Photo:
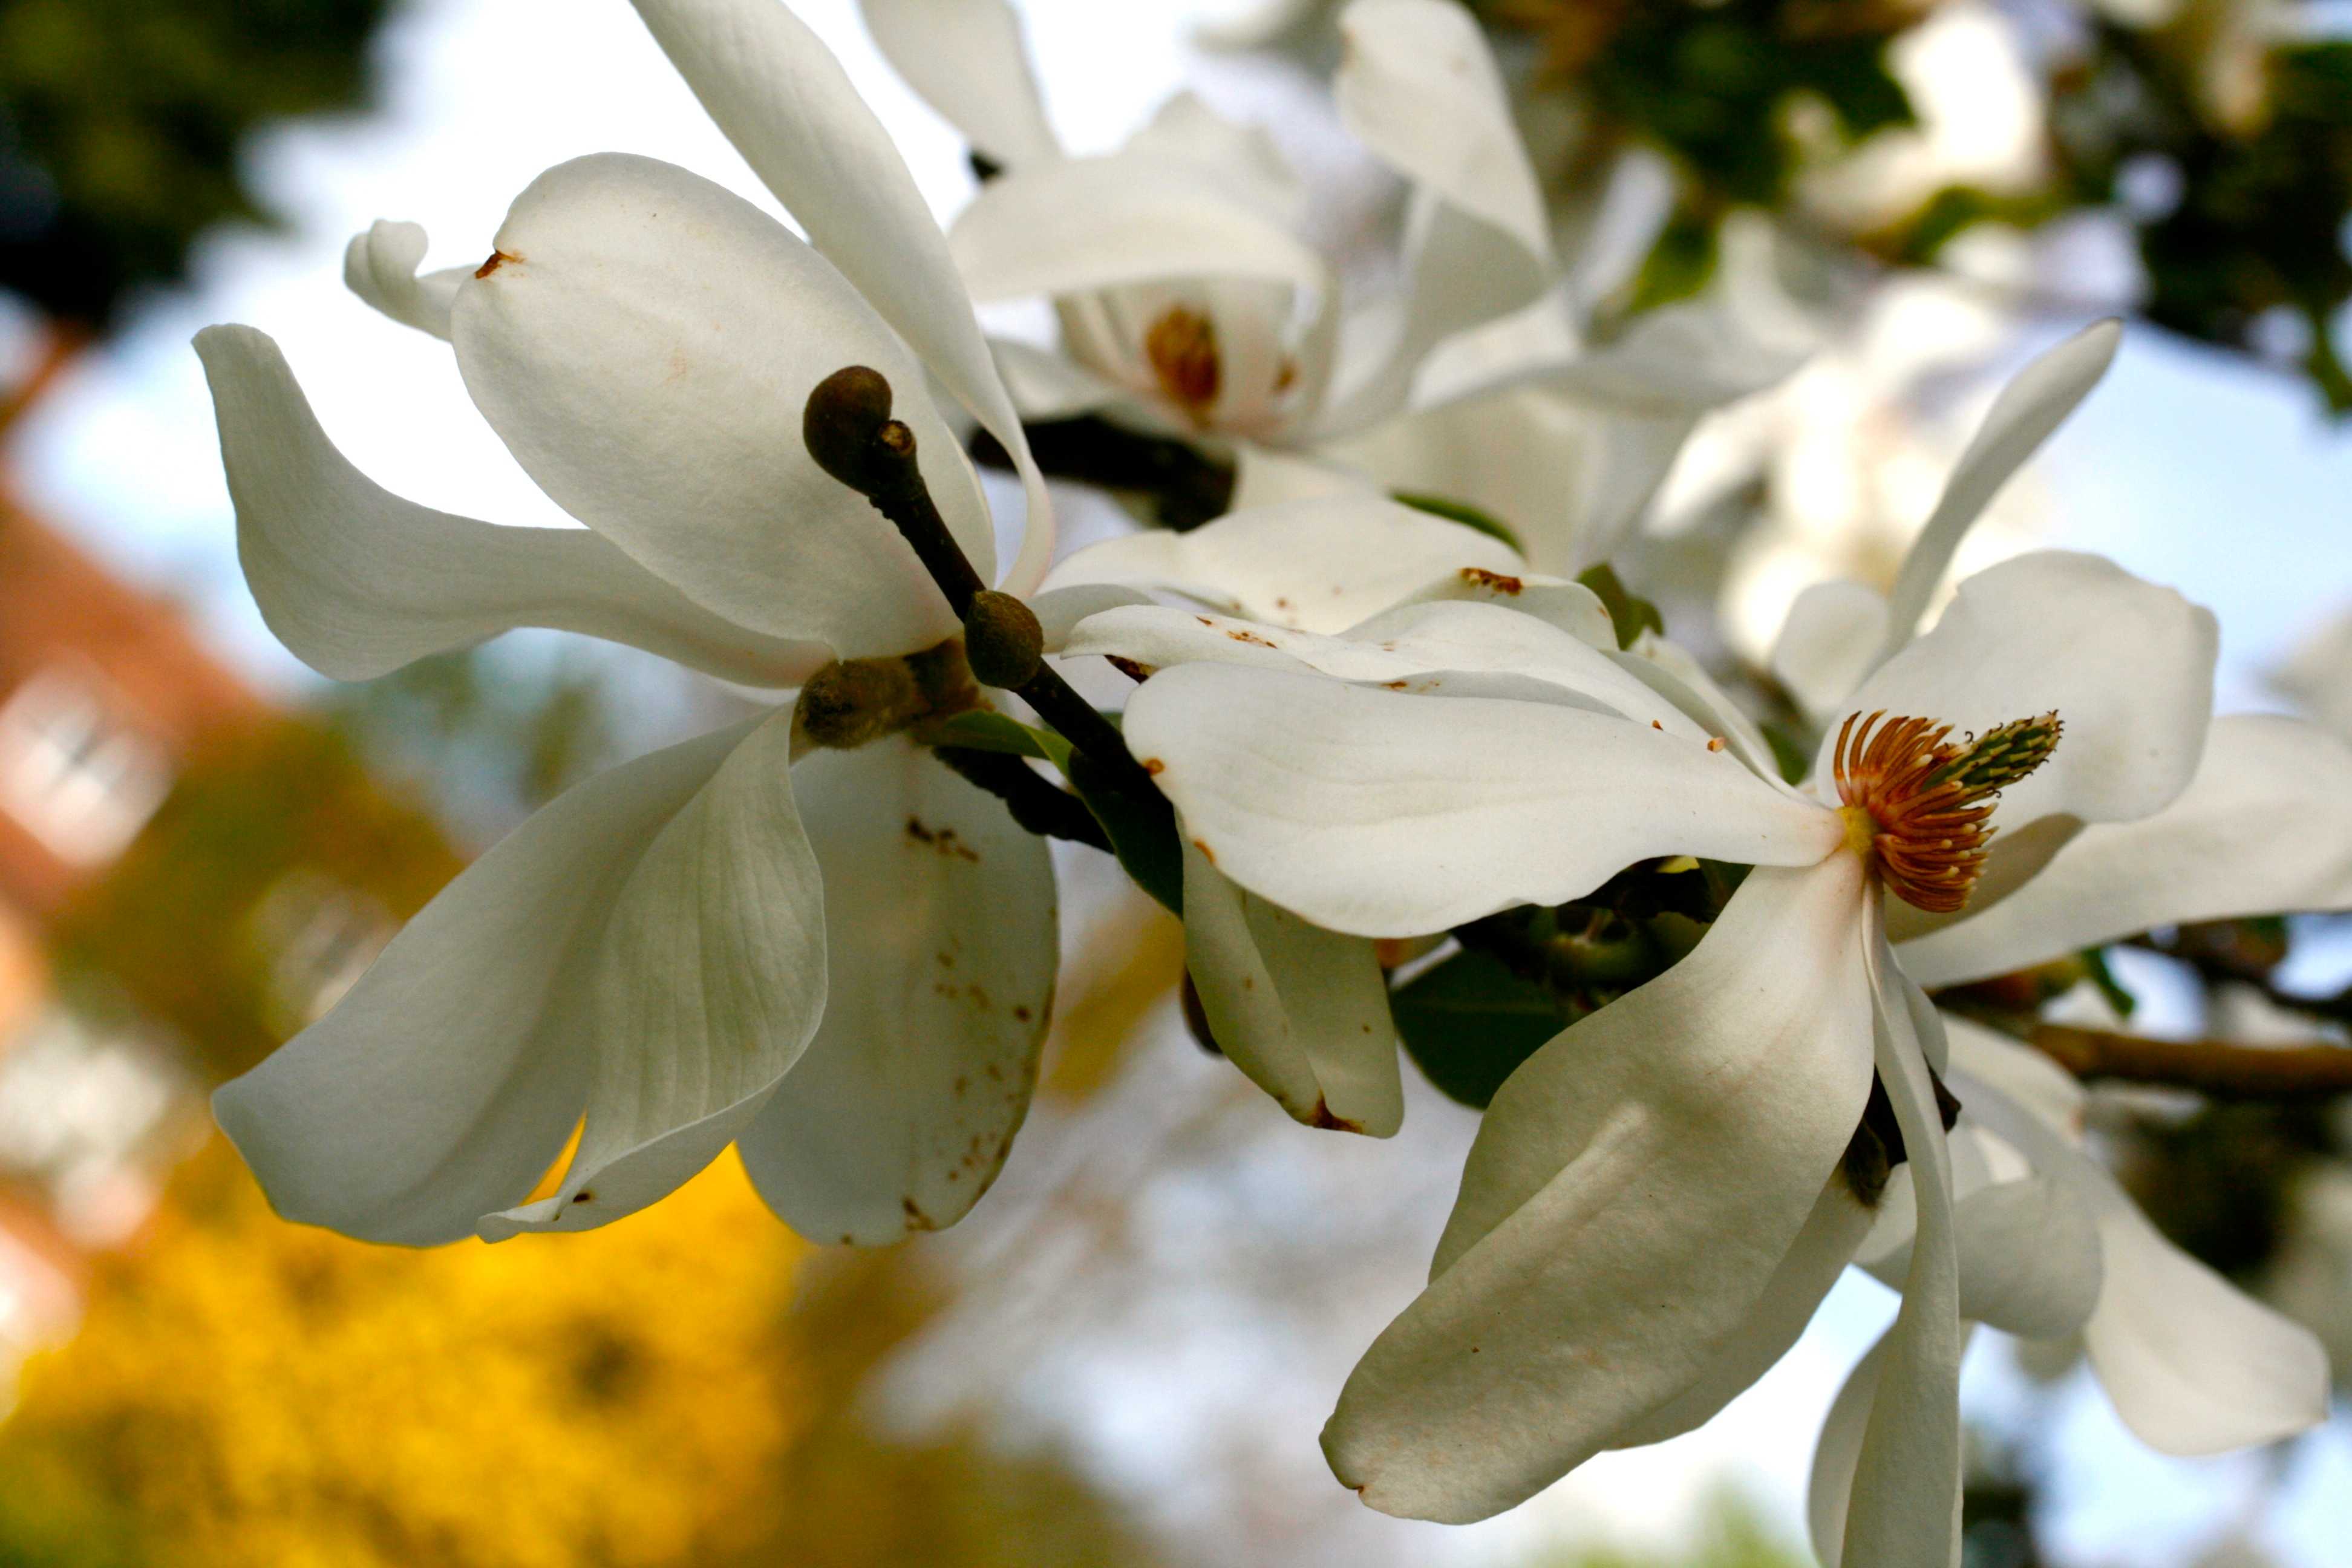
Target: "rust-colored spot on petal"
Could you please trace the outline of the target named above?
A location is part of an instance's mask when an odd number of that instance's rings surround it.
[[[1212,848],[1203,841],[1196,838],[1192,841],[1193,847],[1198,850],[1205,860],[1213,867],[1216,864],[1216,857]]]
[[[519,261],[521,258],[499,249],[495,249],[473,275],[477,279],[486,279],[506,263]]]
[[[1473,585],[1485,587],[1506,595],[1517,595],[1522,592],[1525,585],[1522,579],[1483,569],[1472,567],[1463,569],[1460,574],[1465,582]]]
[[[1337,1116],[1330,1111],[1325,1100],[1319,1096],[1309,1118],[1309,1124],[1318,1129],[1361,1133],[1361,1124]]]
[[[1141,759],[1140,765],[1147,774],[1156,775],[1164,771],[1166,765],[1163,760],[1154,758]]]

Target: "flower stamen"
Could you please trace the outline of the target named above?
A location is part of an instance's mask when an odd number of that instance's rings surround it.
[[[1884,711],[1846,717],[1834,752],[1834,774],[1851,846],[1874,864],[1885,884],[1906,901],[1931,913],[1951,913],[1962,909],[1982,871],[1992,834],[1992,796],[2035,771],[2053,752],[2063,730],[2055,711],[2011,721],[1958,743],[1950,742],[1951,725],[1901,716],[1883,723]]]
[[[1166,395],[1198,420],[1217,399],[1222,381],[1222,367],[1214,323],[1211,318],[1181,304],[1169,308],[1151,323],[1145,335],[1145,351],[1158,381]]]

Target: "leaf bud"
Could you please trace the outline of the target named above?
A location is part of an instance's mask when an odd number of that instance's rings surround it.
[[[1034,678],[1042,665],[1043,630],[1034,612],[1019,597],[993,590],[984,590],[974,595],[964,618],[966,657],[974,677],[986,686],[1005,689],[1017,689]]]

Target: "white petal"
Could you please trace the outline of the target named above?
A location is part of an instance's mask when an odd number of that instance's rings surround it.
[[[959,1221],[993,1181],[1028,1106],[1052,1001],[1058,952],[1052,866],[1045,842],[1018,829],[1002,805],[905,741],[892,738],[856,751],[815,752],[793,768],[793,784],[824,874],[829,987],[824,1020],[808,1050],[740,1142],[744,1166],[764,1199],[795,1230],[817,1242],[883,1243]]]
[[[2113,1180],[2099,1170],[2099,1229],[2105,1262],[2106,1286],[2083,1335],[2091,1363],[2126,1425],[2152,1447],[2169,1455],[2200,1456],[2269,1442],[2316,1426],[2328,1416],[2330,1376],[2326,1352],[2310,1331],[2251,1299],[2162,1237]]]
[[[1679,645],[1645,629],[1630,650],[1609,652],[1613,661],[1656,691],[1709,735],[1721,737],[1759,777],[1780,784],[1780,765],[1769,742],[1752,720],[1706,672],[1695,657]]]
[[[1040,420],[1068,418],[1133,402],[1132,394],[1060,354],[1013,341],[992,340],[991,348],[1011,398],[1023,418]]]
[[[1770,669],[1810,714],[1818,719],[1839,710],[1880,659],[1885,639],[1888,612],[1885,597],[1865,584],[1841,580],[1812,584],[1797,595],[1769,657]]]
[[[1196,846],[1184,845],[1184,907],[1187,963],[1214,1039],[1231,1061],[1297,1120],[1307,1125],[1388,1137],[1397,1130],[1403,1113],[1399,1050],[1383,977],[1371,942],[1324,931],[1238,888],[1214,869]]]
[[[1511,527],[1538,571],[1570,575],[1607,557],[1630,533],[1658,489],[1697,417],[1696,414],[1654,415],[1608,408],[1536,386],[1514,388],[1384,420],[1359,435],[1326,443],[1320,449],[1387,488],[1444,497],[1477,507]]]
[[[1330,929],[1370,937],[1424,935],[1517,903],[1552,904],[1580,895],[1636,859],[1681,852],[1750,864],[1812,865],[1843,843],[1835,814],[1776,792],[1728,754],[1645,725],[1546,703],[1472,697],[1435,699],[1360,688],[1315,678],[1198,663],[1158,674],[1129,699],[1125,730],[1138,755],[1159,766],[1158,782],[1221,869],[1251,890]]]
[[[1017,16],[1004,0],[860,0],[866,26],[881,51],[903,78],[979,152],[1004,165],[1056,156],[1059,146],[1045,118]]]
[[[429,245],[425,230],[413,223],[377,220],[367,232],[352,237],[345,251],[344,274],[346,285],[369,305],[393,320],[446,341],[450,335],[450,310],[458,286],[472,270],[472,267],[453,267],[420,276],[417,270]]]
[[[1187,161],[1150,153],[1127,153],[1099,157],[1061,160],[1016,168],[988,183],[953,224],[949,244],[973,297],[982,302],[1063,295],[1162,279],[1226,278],[1262,279],[1319,294],[1330,285],[1323,259],[1273,217],[1244,203],[1210,173]]]
[[[477,1229],[487,1241],[530,1231],[593,1229],[657,1201],[713,1161],[749,1123],[812,1039],[826,1005],[825,900],[817,862],[796,810],[791,779],[792,722],[782,712],[757,726],[652,841],[610,902],[589,987],[594,1059],[580,1142],[554,1195],[483,1216]]]
[[[2080,1184],[2056,1175],[2035,1175],[1989,1184],[1958,1200],[1954,1213],[1960,1272],[1959,1315],[2026,1338],[2061,1339],[2081,1331],[2099,1300],[2103,1278],[2097,1217]],[[1899,1288],[1911,1261],[1911,1244],[1906,1240],[1870,1265],[1880,1280]],[[1889,1203],[1903,1196],[1889,1187]]]
[[[983,499],[951,431],[929,405],[921,369],[828,262],[753,206],[709,182],[654,160],[603,153],[551,169],[519,197],[497,239],[508,259],[461,290],[455,316],[457,357],[475,400],[530,476],[565,509],[700,603],[755,630],[825,642],[844,657],[912,652],[955,632],[955,619],[897,531],[860,496],[818,469],[801,441],[803,405],[816,383],[847,364],[868,363],[891,381],[897,416],[915,430],[926,478],[950,529],[984,578],[992,569],[992,530]]]
[[[1884,665],[1850,699],[1846,710],[1925,718],[1976,732],[2055,709],[2063,726],[2063,736],[2047,763],[2003,793],[1992,821],[2005,837],[2042,816],[2063,814],[2084,822],[2129,820],[2158,811],[2186,787],[2202,752],[2210,714],[2216,627],[2210,613],[2096,556],[2042,551],[2005,562],[1965,580],[1937,626]],[[1838,726],[1832,725],[1815,763],[1816,783],[1828,781]]]
[[[1510,238],[1538,263],[1549,262],[1549,230],[1543,200],[1510,110],[1508,95],[1485,38],[1468,11],[1444,0],[1353,0],[1339,21],[1345,54],[1333,79],[1333,93],[1347,129],[1408,179]]]
[[[1906,944],[1900,949],[1906,971],[1926,985],[1955,984],[2053,960],[2153,926],[2264,914],[2352,909],[2352,747],[2313,726],[2285,717],[2247,715],[2215,720],[2196,776],[2179,797],[2156,815],[2135,822],[2091,826],[2074,837],[2029,882],[1992,906]]]
[[[1229,510],[1235,513],[1300,500],[1318,500],[1334,496],[1370,496],[1385,500],[1386,494],[1359,474],[1312,458],[1244,441],[1234,444],[1236,476]]]
[[[2001,1100],[2028,1113],[2072,1146],[2081,1143],[2085,1094],[2083,1085],[2047,1056],[1990,1028],[1946,1013],[1942,1020],[1950,1043],[1952,1068],[1998,1091]]]
[[[1625,718],[1703,744],[1711,733],[1615,658],[1547,622],[1491,603],[1436,601],[1405,605],[1375,617],[1339,638],[1159,605],[1114,608],[1091,616],[1072,632],[1063,650],[1069,655],[1113,655],[1156,670],[1195,660],[1297,673],[1315,672],[1392,691],[1553,702]]]
[[[1541,620],[1599,650],[1613,653],[1618,646],[1614,626],[1599,596],[1580,583],[1536,574],[1507,574],[1476,568],[1465,568],[1448,574],[1399,602],[1397,608],[1425,603],[1461,601],[1497,605]]]
[[[391,495],[354,468],[328,440],[274,342],[250,327],[205,328],[194,340],[214,395],[226,471],[237,518],[239,557],[263,617],[289,649],[320,672],[341,679],[370,679],[432,653],[464,647],[520,626],[547,626],[627,643],[729,679],[761,687],[794,685],[829,656],[824,648],[753,633],[700,606],[588,530],[506,528],[436,511]]]
[[[1507,1079],[1482,1123],[1426,1291],[1379,1338],[1351,1376],[1323,1440],[1336,1474],[1378,1510],[1452,1522],[1478,1519],[1514,1505],[1605,1447],[1705,1374],[1790,1252],[1858,1121],[1870,1082],[1868,989],[1861,961],[1861,875],[1850,856],[1809,869],[1755,871],[1693,953],[1658,978],[1566,1030]]]
[[[1063,654],[1074,631],[1085,619],[1115,608],[1152,604],[1149,596],[1140,590],[1109,584],[1081,584],[1043,591],[1027,602],[1039,621],[1045,652]]]
[[[1861,1205],[1841,1173],[1829,1178],[1801,1229],[1762,1290],[1730,1333],[1717,1346],[1695,1383],[1617,1435],[1612,1447],[1631,1447],[1663,1441],[1699,1427],[1769,1370],[1803,1333],[1820,1303],[1837,1280],[1872,1225],[1872,1212]]]
[[[1874,932],[1867,949],[1876,997],[1876,1064],[1905,1142],[1917,1219],[1898,1316],[1888,1335],[1857,1463],[1851,1506],[1844,1522],[1843,1561],[1885,1568],[1952,1568],[1957,1562],[1961,1471],[1958,1378],[1962,1340],[1950,1157],[1928,1073],[1927,1050],[1912,1025],[1916,1016],[1882,933]]]
[[[1856,1467],[1869,1418],[1874,1405],[1880,1371],[1885,1360],[1889,1337],[1883,1335],[1851,1371],[1824,1418],[1810,1475],[1807,1509],[1810,1541],[1822,1568],[1841,1568],[1846,1522]]]
[[[1019,595],[1034,590],[1051,559],[1055,530],[1049,500],[1017,416],[999,379],[946,242],[890,138],[818,37],[778,0],[633,0],[646,26],[712,118],[828,259],[834,263],[940,382],[1012,454],[1024,482],[1027,521],[1019,558],[1000,585]],[[892,377],[902,400],[917,389]]]
[[[1417,193],[1409,215],[1406,245],[1409,282],[1393,317],[1385,326],[1386,343],[1377,358],[1342,374],[1314,427],[1318,437],[1344,437],[1388,418],[1404,405],[1417,372],[1440,344],[1462,332],[1521,310],[1537,300],[1552,278],[1543,257],[1528,252],[1522,241],[1435,197],[1425,188]]]
[[[598,775],[567,792],[486,853],[421,910],[326,1016],[214,1097],[215,1113],[282,1215],[369,1240],[430,1246],[473,1235],[480,1215],[520,1201],[560,1153],[588,1100],[595,1019],[587,1001],[605,912],[666,826],[706,786],[746,735],[742,726],[670,748]]]
[[[1112,540],[1073,553],[1045,581],[1047,590],[1080,584],[1108,584],[1178,593],[1246,618],[1316,633],[1338,633],[1388,607],[1442,575],[1467,567],[1509,574],[1522,564],[1516,553],[1497,540],[1465,526],[1368,493],[1355,492],[1236,512],[1185,533],[1151,530]]]
[[[1275,138],[1263,124],[1232,119],[1217,111],[1196,93],[1185,89],[1171,95],[1124,144],[1127,149],[1182,159],[1213,172],[1250,205],[1268,214],[1295,221],[1307,216],[1305,187]]]
[[[1969,528],[2002,486],[2065,419],[2103,376],[2121,341],[2122,322],[2112,319],[2092,324],[2035,359],[2005,385],[1948,478],[1937,506],[1909,550],[1889,597],[1889,612],[1882,658],[1893,655],[1909,639]]]

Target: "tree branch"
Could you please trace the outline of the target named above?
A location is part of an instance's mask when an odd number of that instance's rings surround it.
[[[2252,1046],[2221,1040],[2168,1041],[2042,1022],[2032,1026],[2023,1038],[2079,1079],[2112,1080],[2189,1089],[2217,1099],[2284,1100],[2326,1098],[2352,1092],[2352,1048],[2332,1045],[2284,1047]]]

